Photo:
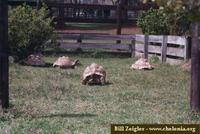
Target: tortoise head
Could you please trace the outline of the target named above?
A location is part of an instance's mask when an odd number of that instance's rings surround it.
[[[72,64],[72,66],[75,66],[80,65],[80,64],[79,60],[74,60]]]
[[[85,85],[98,85],[96,84],[101,85],[105,85],[105,77],[102,76],[97,74],[93,74],[86,77],[86,78],[82,80],[82,84]]]

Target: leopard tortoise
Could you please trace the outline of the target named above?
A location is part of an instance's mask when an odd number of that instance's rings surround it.
[[[93,63],[89,66],[87,66],[83,73],[82,78],[82,84],[84,85],[88,84],[86,85],[95,84],[104,85],[106,82],[106,72],[102,66],[95,63]]]
[[[60,57],[54,62],[53,67],[58,67],[67,69],[68,68],[74,69],[76,65],[77,66],[79,64],[79,60],[73,60],[68,57],[63,56],[61,57]]]

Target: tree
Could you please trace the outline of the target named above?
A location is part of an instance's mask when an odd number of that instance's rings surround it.
[[[122,23],[123,9],[124,5],[126,0],[119,0],[117,7],[117,35],[120,35],[121,33]]]
[[[192,21],[192,26],[191,24],[192,32],[192,46],[191,65],[191,82],[190,105],[192,112],[200,112],[200,51],[199,38],[198,38],[200,34],[199,32],[200,28],[199,22],[200,20],[200,0],[153,0],[156,2],[161,6],[166,7],[170,9],[175,12],[179,9],[181,8],[187,11],[189,19]],[[143,1],[146,2],[146,0]]]
[[[65,10],[64,12],[64,7],[60,6],[59,9],[59,18],[57,26],[58,24],[58,28],[63,28],[65,24],[63,18],[64,20]],[[64,0],[59,0],[59,3],[63,4],[64,2]]]
[[[126,18],[126,20],[128,16],[127,13],[127,8],[125,11],[125,7],[128,5],[128,0],[120,0],[118,1],[117,10],[117,35],[120,35],[121,34],[121,30],[124,18]]]
[[[7,0],[0,0],[0,104],[2,108],[8,108],[9,104],[9,91],[8,80],[9,82],[8,75],[8,56],[8,49],[9,51],[8,42],[8,5]]]

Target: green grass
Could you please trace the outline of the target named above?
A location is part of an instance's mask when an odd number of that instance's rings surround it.
[[[102,55],[103,58],[94,58],[89,55],[82,54],[72,55],[67,54],[74,59],[79,59],[83,65],[73,70],[64,70],[57,68],[42,68],[23,66],[16,64],[11,64],[10,69],[10,98],[11,108],[0,115],[0,129],[9,129],[12,133],[21,134],[44,133],[44,134],[55,133],[62,134],[68,130],[72,132],[72,134],[110,134],[110,124],[115,123],[129,123],[133,124],[154,123],[200,123],[200,115],[193,116],[190,114],[189,101],[189,91],[190,77],[189,73],[182,72],[179,66],[171,66],[167,64],[163,64],[157,63],[155,69],[151,71],[134,71],[129,69],[130,65],[136,60],[121,56],[108,56]],[[103,86],[85,86],[81,84],[81,76],[86,66],[92,63],[95,62],[104,66],[107,72],[107,79],[110,84]],[[46,56],[45,59],[49,62],[53,62],[57,59],[59,55],[54,56]]]

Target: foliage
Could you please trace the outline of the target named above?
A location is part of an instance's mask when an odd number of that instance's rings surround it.
[[[166,8],[162,9],[162,8],[160,9],[151,9],[148,11],[147,12],[143,12],[141,16],[139,16],[138,23],[137,23],[139,27],[141,27],[143,31],[143,33],[148,34],[163,34],[180,35],[187,35],[190,27],[190,23],[187,12],[186,11],[182,9],[176,10],[176,12],[172,11],[170,8]]]
[[[150,63],[158,63],[160,61],[158,56],[156,55],[152,55],[154,56],[150,57]]]
[[[199,21],[200,19],[200,0],[151,0],[153,1],[157,3],[157,4],[166,8],[169,8],[175,12],[178,10],[183,9],[185,9],[188,14],[188,18],[189,17],[191,21]],[[141,1],[145,2],[148,0],[143,0]]]
[[[168,34],[169,32],[167,25],[167,21],[166,16],[163,9],[151,9],[146,12],[142,12],[139,16],[137,23],[138,26],[141,27],[144,34],[155,34],[153,35],[160,34]]]
[[[189,34],[189,32],[191,21],[190,21],[188,13],[183,9],[178,9],[175,11],[170,10],[169,8],[165,8],[165,12],[167,17],[167,21],[169,32],[172,35],[185,35]]]
[[[19,6],[10,10],[9,11],[9,17],[8,22],[9,20],[9,32],[8,30],[9,36],[9,42],[10,46],[11,54],[19,57],[20,59],[25,57],[28,55],[41,49],[47,40],[49,40],[53,34],[53,29],[51,25],[52,19],[48,18],[45,18],[48,12],[45,7],[43,7],[39,10],[33,9],[29,6],[27,5],[22,5],[24,6]]]
[[[104,56],[104,55],[101,50],[94,50],[94,51],[91,55],[91,57],[96,58],[103,58]]]

